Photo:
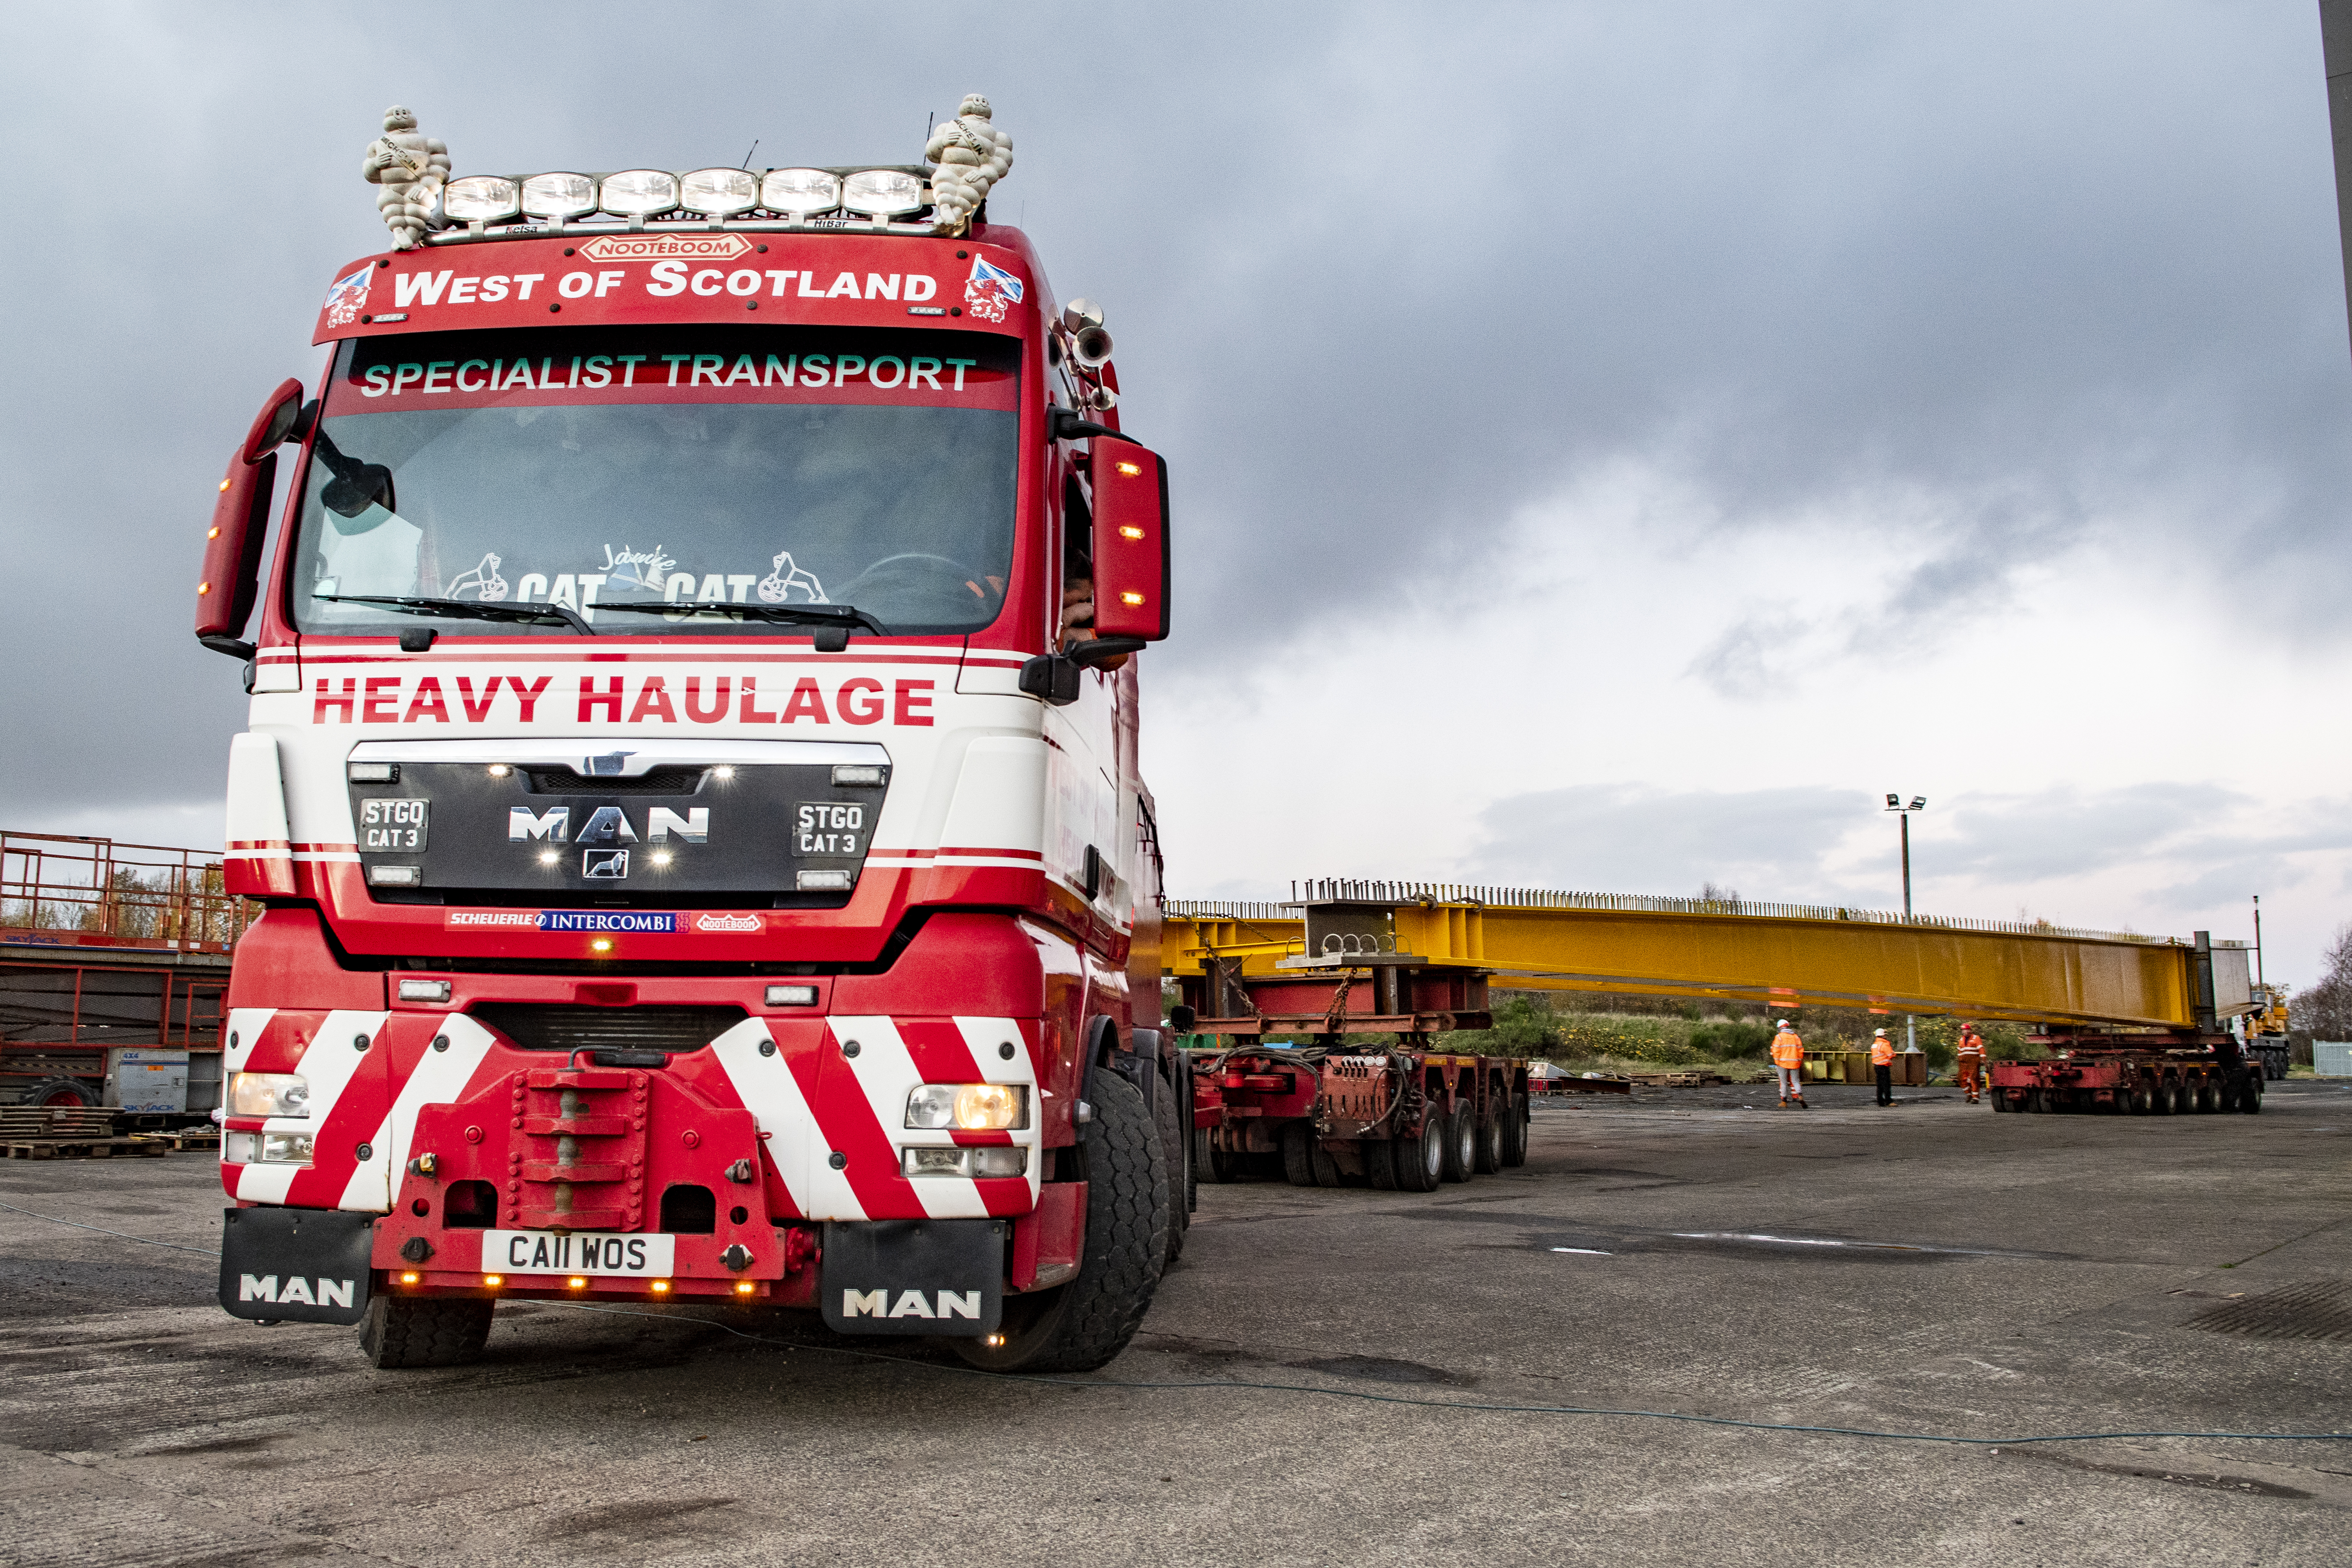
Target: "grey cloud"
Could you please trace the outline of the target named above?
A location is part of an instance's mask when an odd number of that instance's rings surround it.
[[[758,135],[761,160],[908,156],[926,113],[982,88],[1020,148],[996,211],[1034,231],[1058,289],[1108,303],[1135,433],[1171,454],[1180,515],[1179,637],[1160,658],[1195,669],[1251,658],[1327,619],[1399,616],[1397,561],[1431,578],[1493,574],[1513,510],[1628,458],[1668,469],[1738,531],[1875,489],[1946,498],[1937,549],[1887,614],[1995,596],[2021,552],[2059,547],[2098,510],[2146,503],[2156,549],[2219,581],[2263,571],[2286,619],[2343,574],[2351,408],[2316,28],[2309,8],[2135,3],[1894,9],[1838,0],[1788,5],[998,6],[971,26],[914,5],[574,7],[552,57],[548,11],[417,3],[398,19],[285,4],[30,8],[10,19],[12,150],[44,194],[0,261],[0,321],[11,347],[0,535],[19,573],[14,634],[43,664],[1,700],[0,799],[211,794],[242,706],[232,667],[187,637],[190,579],[214,479],[263,392],[283,375],[316,376],[310,313],[340,263],[383,244],[355,162],[384,102],[407,101],[469,168],[733,163]],[[875,69],[782,69],[709,89],[708,57],[779,49],[786,61],[887,61]],[[1746,678],[1737,633],[1716,651],[1726,681]]]
[[[1818,862],[1870,807],[1869,798],[1850,791],[1790,787],[1738,793],[1677,792],[1605,784],[1585,784],[1505,798],[1481,813],[1482,841],[1471,858],[1473,874],[1510,882],[1593,891],[1695,894],[1706,880],[1738,887],[1749,897],[1768,900],[1790,896],[1780,889],[1816,885]]]

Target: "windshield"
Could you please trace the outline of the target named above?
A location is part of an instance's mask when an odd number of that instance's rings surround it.
[[[940,331],[705,326],[625,330],[444,333],[347,342],[339,355],[306,485],[291,589],[296,625],[312,634],[390,635],[420,616],[362,599],[455,600],[513,611],[535,603],[572,612],[483,618],[418,604],[441,636],[575,636],[582,623],[599,634],[804,635],[786,612],[823,605],[894,634],[954,634],[985,627],[1001,609],[1012,557],[1017,462],[1017,345],[1002,337]],[[614,603],[675,606],[657,613],[615,613]]]

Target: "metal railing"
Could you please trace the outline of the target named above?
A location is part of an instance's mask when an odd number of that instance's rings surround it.
[[[1165,912],[1179,918],[1251,920],[1293,919],[1305,902],[1416,903],[1473,905],[1489,909],[1649,912],[1833,921],[2168,946],[2187,945],[2180,938],[2069,927],[2041,921],[2014,921],[1865,910],[1853,907],[1748,900],[1568,891],[1472,884],[1393,880],[1311,879],[1301,883],[1298,902],[1267,903],[1170,900]],[[2233,949],[2245,944],[2216,940],[2215,948]]]
[[[186,848],[116,842],[109,838],[0,831],[0,932],[73,945],[118,945],[205,952],[227,952],[257,912],[257,907],[226,890],[220,858]]]

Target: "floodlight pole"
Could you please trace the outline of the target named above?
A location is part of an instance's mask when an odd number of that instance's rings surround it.
[[[1886,809],[1899,815],[1904,920],[1907,925],[1913,918],[1913,906],[1908,830],[1908,816],[1913,810],[1925,809],[1925,801],[1923,796],[1910,796],[1908,806],[1904,804],[1905,796],[1890,793],[1886,797]],[[1906,1054],[1916,1052],[1916,1016],[1906,1015]]]

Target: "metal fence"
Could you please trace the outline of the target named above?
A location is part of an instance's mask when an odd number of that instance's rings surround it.
[[[258,907],[226,891],[220,858],[185,848],[120,843],[107,838],[0,831],[0,934],[72,944],[134,946],[226,952],[250,922]]]
[[[2179,938],[2068,927],[2044,921],[2012,921],[1874,910],[1842,906],[1551,890],[1527,888],[1418,881],[1313,879],[1299,884],[1300,902],[1333,902],[1463,904],[1502,910],[1534,909],[1735,916],[1837,921],[2170,946],[2184,945]],[[1165,907],[1169,915],[1194,919],[1295,920],[1299,904],[1171,900]],[[2230,950],[2245,944],[2216,940],[2214,947]]]

